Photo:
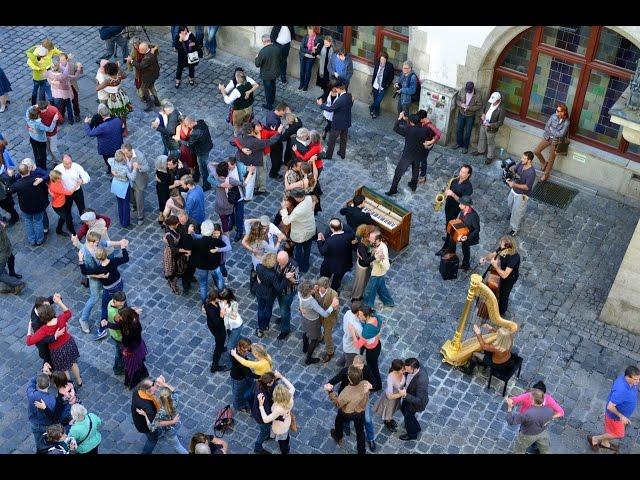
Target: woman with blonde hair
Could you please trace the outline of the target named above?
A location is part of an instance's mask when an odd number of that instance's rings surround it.
[[[281,454],[288,454],[290,450],[289,443],[290,438],[289,433],[293,419],[292,409],[294,404],[293,396],[295,392],[295,388],[292,383],[278,372],[274,372],[277,377],[283,382],[276,384],[272,394],[270,414],[267,414],[265,410],[265,394],[260,392],[257,396],[261,418],[265,424],[271,424],[271,431],[273,438],[278,441]],[[297,431],[297,426],[293,428]]]
[[[123,150],[120,149],[115,152],[114,157],[108,159],[107,163],[109,164],[113,178],[111,184],[111,192],[116,196],[117,202],[119,220],[121,227],[128,227],[130,224],[130,200],[131,186],[136,176],[137,171],[132,169],[128,162]]]
[[[164,438],[171,444],[177,454],[185,454],[189,453],[180,442],[177,432],[180,425],[180,417],[175,406],[175,400],[179,399],[174,387],[165,382],[158,392],[159,399],[161,406],[154,418],[153,422],[149,421],[147,414],[144,409],[136,409],[137,413],[144,416],[150,431],[153,432],[159,430],[159,438]]]
[[[500,238],[499,243],[499,247],[496,251],[488,253],[480,259],[480,265],[490,261],[493,271],[499,275],[501,280],[498,298],[499,314],[504,315],[507,310],[510,293],[512,289],[519,277],[519,269],[521,260],[520,255],[517,250],[517,243],[514,237],[506,235]]]
[[[52,170],[49,174],[49,181],[48,191],[52,198],[52,206],[54,210],[59,217],[56,229],[56,234],[67,236],[76,234],[73,222],[71,209],[72,205],[70,198],[74,193],[65,189],[61,180],[62,174],[56,170]],[[63,232],[63,226],[66,222],[68,232]]]
[[[463,370],[466,374],[472,375],[476,365],[479,364],[486,368],[501,369],[508,367],[512,356],[511,352],[513,345],[513,332],[507,328],[503,327],[496,329],[487,324],[483,324],[489,332],[496,332],[496,336],[491,343],[486,343],[481,333],[481,329],[478,325],[474,324],[473,329],[483,352],[474,352],[469,363]]]
[[[244,366],[250,368],[254,375],[259,376],[273,371],[274,364],[272,358],[267,352],[266,348],[261,344],[252,343],[250,350],[255,359],[252,361],[240,356],[234,347],[230,352],[231,356],[239,363]]]
[[[369,279],[372,267],[372,263],[375,258],[369,238],[370,234],[377,228],[373,225],[361,224],[356,230],[356,237],[358,241],[357,248],[357,260],[353,283],[353,287],[351,295],[351,301],[360,301],[363,297],[363,293]]]
[[[82,454],[98,454],[98,448],[102,439],[99,431],[102,421],[95,413],[88,413],[86,408],[78,403],[71,405],[71,427],[69,431],[69,436],[75,438],[77,443],[77,453]]]

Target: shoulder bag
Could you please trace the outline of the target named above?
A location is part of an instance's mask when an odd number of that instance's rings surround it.
[[[555,151],[556,155],[565,156],[568,154],[569,141],[566,137],[558,140],[555,144]]]
[[[92,430],[92,421],[90,415],[91,414],[87,414],[87,418],[88,418],[90,423],[88,432],[87,433],[85,437],[81,440],[76,442],[77,446],[81,445],[88,437],[90,434]]]

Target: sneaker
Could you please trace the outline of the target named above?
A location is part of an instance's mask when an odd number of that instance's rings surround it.
[[[108,333],[106,328],[100,328],[96,333],[93,338],[93,340],[98,341],[105,338],[106,337]]]
[[[137,220],[137,224],[139,225],[143,225],[144,223],[144,218],[140,218]]]
[[[86,321],[82,320],[80,320],[80,324],[81,330],[85,333],[90,333],[90,329],[88,324]]]
[[[371,452],[375,452],[377,447],[375,441],[372,440],[368,442],[368,445]]]
[[[509,234],[509,235],[514,237],[516,236],[518,232],[515,230],[511,230]]]
[[[331,429],[330,431],[330,435],[335,442],[340,446],[343,446],[344,444],[344,440],[342,439],[337,439],[335,429]]]
[[[255,333],[258,338],[263,338],[265,335],[264,331],[257,329]]]

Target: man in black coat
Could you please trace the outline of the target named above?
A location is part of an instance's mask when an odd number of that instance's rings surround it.
[[[352,95],[346,91],[346,84],[340,80],[335,84],[338,91],[338,96],[331,106],[327,106],[319,97],[316,102],[322,110],[333,112],[332,126],[329,135],[326,154],[325,158],[331,161],[337,138],[340,137],[340,145],[338,151],[338,155],[343,159],[345,158],[347,145],[348,131],[351,125],[351,112],[354,101]]]
[[[459,238],[462,246],[463,260],[460,268],[465,271],[470,270],[470,246],[479,244],[480,222],[478,213],[472,208],[473,202],[470,196],[464,196],[459,198],[460,213],[458,218],[462,220],[465,226],[469,228],[469,233]],[[447,232],[445,243],[450,251],[456,252],[456,244]]]
[[[203,191],[207,191],[211,189],[211,185],[208,180],[209,174],[207,168],[209,154],[213,147],[213,144],[210,133],[209,128],[204,119],[197,120],[197,122],[193,120],[187,126],[192,129],[191,135],[187,143],[192,152],[196,155],[200,171],[202,181]]]
[[[352,205],[348,206],[342,208],[339,213],[345,216],[348,224],[355,232],[359,226],[363,224],[372,225],[376,224],[369,213],[365,213],[362,209],[364,205],[365,197],[360,194],[353,196]]]
[[[49,344],[53,342],[67,330],[64,328],[62,329],[57,329],[55,335],[48,336],[36,344],[40,358],[46,363],[53,365],[50,354],[49,348]],[[52,305],[54,302],[53,297],[36,297],[34,307],[31,311],[31,324],[34,334],[43,324],[38,315],[37,311],[38,307],[45,304]]]
[[[151,431],[148,426],[147,421],[152,422],[155,417],[157,410],[153,398],[158,388],[165,385],[164,378],[161,376],[154,380],[148,377],[142,380],[132,392],[131,412],[132,416],[132,420],[137,431],[146,435],[147,439],[142,451],[143,454],[151,454],[159,439],[160,430]],[[140,411],[144,411],[145,415],[141,414]]]
[[[46,179],[38,174],[39,169],[31,171],[27,164],[21,163],[18,168],[20,178],[14,181],[7,189],[8,194],[17,194],[20,208],[23,213],[23,220],[28,241],[33,246],[41,246],[44,242],[45,226],[48,227],[48,217],[45,221],[46,213],[46,208],[49,204],[49,200]]]
[[[410,165],[413,173],[409,185],[412,191],[416,191],[418,178],[420,162],[428,153],[424,145],[424,143],[432,139],[434,135],[432,130],[421,126],[419,119],[416,115],[412,115],[407,119],[403,111],[401,112],[394,126],[394,131],[405,138],[404,148],[399,162],[396,168],[390,189],[386,194],[391,195],[397,194],[397,188],[400,180]]]
[[[395,72],[393,64],[388,61],[388,55],[386,52],[382,52],[379,60],[375,64],[371,82],[372,88],[373,103],[369,107],[371,117],[375,119],[380,113],[380,105],[389,86],[393,83]]]
[[[401,403],[401,412],[403,413],[406,432],[398,437],[402,440],[414,440],[418,438],[418,434],[421,430],[419,423],[415,417],[415,414],[425,410],[429,400],[428,393],[428,376],[424,367],[421,368],[420,363],[416,358],[409,358],[405,360],[404,370],[406,377],[407,385],[403,392]]]
[[[265,34],[262,38],[263,47],[255,58],[255,66],[260,68],[260,75],[263,81],[265,92],[266,103],[261,106],[268,110],[272,110],[274,106],[276,91],[276,79],[280,71],[281,65],[281,52],[280,47],[272,42],[270,36]]]
[[[331,288],[339,293],[342,279],[346,273],[352,269],[353,265],[353,248],[354,246],[352,242],[355,238],[355,233],[349,226],[343,229],[342,221],[336,218],[332,218],[329,224],[329,231],[327,231],[327,239],[323,233],[318,233],[317,242],[318,250],[323,257],[323,261],[320,270],[320,275],[325,277],[332,278],[331,284]]]

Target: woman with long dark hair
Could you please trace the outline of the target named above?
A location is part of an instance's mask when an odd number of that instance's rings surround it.
[[[179,247],[181,239],[181,234],[176,230],[180,222],[176,216],[170,215],[165,221],[165,233],[163,237],[164,250],[163,251],[163,263],[164,275],[167,280],[170,287],[176,295],[180,295],[180,289],[177,284],[177,280],[183,275],[187,267],[188,260],[186,255],[188,251]]]
[[[373,412],[379,415],[383,419],[385,427],[392,432],[397,431],[397,424],[393,418],[394,413],[400,409],[401,398],[405,392],[404,360],[398,359],[394,359],[391,364],[387,378],[385,391],[379,398],[373,408]]]
[[[178,56],[176,73],[175,88],[179,88],[184,68],[188,68],[189,82],[191,86],[195,85],[195,66],[199,61],[189,61],[189,54],[195,52],[200,56],[200,51],[197,45],[195,37],[189,30],[187,26],[178,26],[178,33],[174,39]]]
[[[112,323],[105,320],[101,321],[101,327],[122,331],[122,353],[124,361],[125,376],[124,383],[131,390],[144,378],[149,374],[144,362],[147,354],[147,348],[142,336],[142,328],[139,317],[139,313],[134,309],[130,307],[123,307],[116,315],[114,319],[116,323]]]

